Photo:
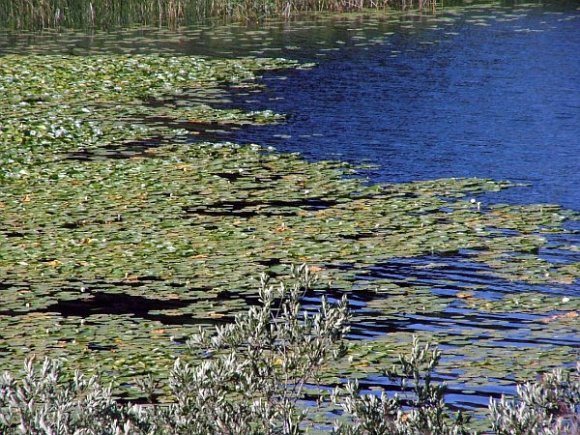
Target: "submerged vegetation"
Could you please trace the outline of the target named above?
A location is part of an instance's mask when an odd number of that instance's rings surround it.
[[[445,434],[470,434],[469,419],[460,413],[453,416],[444,401],[445,385],[432,380],[441,355],[437,348],[414,339],[408,356],[401,356],[398,364],[387,374],[403,384],[402,394],[361,394],[356,381],[329,393],[322,380],[334,360],[344,358],[348,352],[344,339],[349,327],[349,314],[345,297],[338,305],[331,306],[323,295],[317,313],[302,309],[300,301],[316,282],[307,267],[302,266],[292,270],[293,283],[271,285],[264,274],[258,290],[260,305],[237,317],[234,323],[215,328],[213,334],[203,329],[188,341],[189,352],[197,355],[196,362],[189,364],[178,358],[169,374],[170,404],[155,404],[155,389],[160,387],[152,382],[140,383],[151,401],[149,405],[117,404],[109,388],[96,377],[88,377],[78,371],[73,375],[62,371],[58,361],[46,359],[41,367],[36,367],[33,359],[26,360],[23,378],[19,381],[7,372],[0,379],[0,430],[5,434],[19,433],[154,434],[293,434],[324,431],[339,434],[383,434],[402,435],[422,433]],[[571,434],[578,430],[580,398],[580,368],[573,374],[554,370],[537,383],[521,385],[516,401],[490,401],[489,427],[500,434]]]
[[[383,10],[391,6],[415,8],[435,8],[435,0],[301,0],[297,1],[287,0],[80,0],[0,0],[0,26],[20,29],[69,28],[107,28],[134,25],[156,25],[174,27],[212,17],[220,17],[238,19],[254,19],[279,16],[289,17],[301,12],[318,11],[338,11],[343,12],[370,9]]]

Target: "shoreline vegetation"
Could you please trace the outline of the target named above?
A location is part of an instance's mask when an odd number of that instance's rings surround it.
[[[304,265],[290,269],[291,282],[272,283],[267,275],[261,275],[258,291],[259,304],[238,315],[233,323],[210,330],[201,329],[187,341],[187,350],[197,362],[187,363],[183,354],[176,359],[164,385],[150,378],[138,384],[147,399],[145,403],[118,403],[102,379],[77,371],[73,374],[64,372],[59,361],[47,359],[40,365],[32,358],[27,359],[20,377],[5,372],[0,378],[0,431],[4,434],[140,434],[144,435],[165,434],[269,434],[332,433],[336,435],[463,435],[479,433],[470,428],[471,417],[465,413],[452,411],[445,402],[446,385],[436,380],[436,370],[442,355],[438,347],[413,337],[408,354],[399,356],[399,362],[384,371],[386,376],[401,385],[398,394],[375,394],[362,391],[358,381],[349,379],[332,390],[321,381],[328,366],[347,357],[348,346],[344,339],[350,328],[347,297],[333,306],[324,295],[316,312],[301,306],[302,298],[315,286],[317,277]],[[576,434],[580,424],[580,363],[572,374],[558,369],[544,375],[540,380],[520,385],[516,399],[490,399],[486,422],[480,419],[478,427],[486,433],[555,435]],[[164,404],[158,401],[160,389],[170,392]]]
[[[435,11],[437,7],[437,0],[80,0],[0,0],[0,26],[8,29],[33,30],[67,28],[88,29],[92,28],[105,29],[140,25],[175,28],[187,24],[191,24],[212,18],[219,18],[239,21],[281,17],[287,19],[303,13],[316,12],[352,12],[368,10],[378,11],[391,9]]]

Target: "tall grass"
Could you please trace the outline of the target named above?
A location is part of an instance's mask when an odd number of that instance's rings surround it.
[[[333,11],[344,12],[370,9],[381,10],[392,6],[406,8],[433,8],[436,0],[0,0],[0,27],[5,28],[30,30],[53,28],[109,28],[136,25],[153,25],[174,27],[183,24],[189,24],[210,17],[219,17],[243,20],[277,16],[288,18],[301,12],[318,11]]]
[[[186,6],[190,9],[200,3],[196,1],[176,0],[0,0],[0,26],[7,28],[24,29],[37,29],[66,27],[71,28],[89,28],[93,27],[106,28],[124,26],[136,24],[153,25],[175,25],[185,18]]]

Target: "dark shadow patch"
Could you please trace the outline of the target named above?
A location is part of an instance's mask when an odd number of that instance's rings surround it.
[[[282,262],[280,258],[270,258],[266,259],[261,259],[256,261],[256,263],[266,267],[270,267],[277,266],[282,264]]]
[[[3,234],[8,238],[19,238],[27,236],[25,235],[27,234],[17,231],[10,231]]]
[[[61,300],[40,311],[47,312],[55,312],[59,313],[65,317],[74,316],[85,318],[94,315],[122,315],[129,314],[144,318],[147,318],[150,310],[158,310],[177,309],[186,307],[194,301],[192,300],[169,300],[153,299],[119,293],[93,292],[90,299],[66,300]]]
[[[234,182],[243,177],[243,174],[242,174],[238,172],[215,172],[210,174],[225,179],[231,182]]]
[[[348,234],[344,234],[340,235],[341,238],[349,240],[362,240],[375,237],[378,234],[371,232],[360,232],[362,233]]]
[[[180,129],[188,131],[192,142],[209,142],[214,143],[232,140],[236,137],[236,133],[242,128],[251,124],[237,124],[233,122],[215,121],[184,121],[169,117],[158,116],[154,117],[146,117],[142,120],[146,125],[161,126],[173,129]]]
[[[121,214],[119,214],[106,219],[90,220],[84,219],[80,219],[75,221],[63,223],[61,227],[66,229],[70,229],[74,230],[88,225],[107,225],[122,222],[123,218]]]
[[[260,215],[294,215],[299,211],[315,211],[327,209],[337,204],[337,200],[328,200],[320,198],[305,198],[307,199],[256,201],[236,200],[216,202],[202,205],[185,207],[184,210],[188,213],[201,215],[224,216],[232,215],[244,217],[248,217]]]
[[[100,148],[92,149],[81,149],[77,151],[68,153],[64,156],[64,160],[89,161],[108,159],[127,159],[139,157],[148,158],[153,158],[157,155],[148,151],[169,142],[161,137],[155,137],[144,140],[127,142],[120,144],[110,144]]]
[[[222,324],[233,320],[235,313],[229,314],[225,313],[224,318],[214,319],[203,317],[198,318],[193,314],[186,313],[175,315],[164,314],[163,310],[176,310],[188,307],[189,305],[209,300],[216,302],[242,299],[249,305],[256,305],[259,301],[258,294],[236,292],[227,290],[205,297],[170,299],[151,298],[123,293],[108,293],[107,288],[122,288],[146,286],[155,281],[162,281],[162,279],[153,276],[136,279],[113,282],[97,281],[85,282],[87,290],[88,297],[76,299],[58,300],[47,307],[32,311],[39,313],[56,313],[64,317],[78,317],[87,319],[86,324],[97,324],[89,318],[95,315],[106,315],[117,316],[128,315],[136,318],[159,322],[166,325],[173,325]],[[27,313],[10,310],[0,311],[0,315],[13,316],[20,316]],[[59,290],[71,293],[77,291],[79,287],[75,286],[63,286]],[[196,288],[195,291],[209,291],[213,289],[208,288]],[[184,287],[179,283],[172,283],[171,287]],[[58,299],[58,292],[51,296]],[[0,282],[0,290],[5,286]],[[27,284],[19,283],[23,287]]]

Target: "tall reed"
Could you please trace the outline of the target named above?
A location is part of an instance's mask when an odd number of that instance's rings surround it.
[[[175,27],[182,24],[189,24],[211,17],[222,17],[242,20],[278,16],[288,18],[301,12],[320,11],[333,11],[344,12],[368,9],[382,10],[389,7],[418,8],[434,7],[436,0],[0,0],[0,27],[4,28],[28,30],[54,28],[107,28],[137,25],[149,25]]]

